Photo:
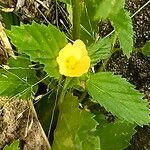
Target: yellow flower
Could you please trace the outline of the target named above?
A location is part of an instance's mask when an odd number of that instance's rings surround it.
[[[67,44],[64,48],[60,50],[59,55],[57,58],[57,62],[59,66],[59,70],[60,74],[71,77],[78,77],[87,72],[90,67],[90,57],[88,56],[88,52],[87,52],[85,44],[80,40],[76,40],[73,45],[70,43]]]

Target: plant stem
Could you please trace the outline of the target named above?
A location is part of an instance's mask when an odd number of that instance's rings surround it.
[[[58,100],[58,107],[60,107],[60,106],[63,102],[67,89],[67,88],[69,84],[72,79],[73,78],[70,78],[66,77],[62,90]]]
[[[80,97],[79,100],[80,103],[83,101],[87,94],[87,91],[85,90]]]
[[[80,24],[81,10],[81,4],[80,0],[71,0],[72,4],[73,12],[73,39],[75,40],[80,38]]]

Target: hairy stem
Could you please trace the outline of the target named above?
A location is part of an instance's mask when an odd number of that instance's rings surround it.
[[[74,41],[75,40],[80,38],[80,24],[81,10],[81,4],[80,0],[71,0],[72,4],[73,12],[73,34],[72,32],[73,36]]]
[[[63,102],[67,89],[67,88],[70,83],[72,79],[73,78],[66,77],[66,79],[65,79],[63,87],[60,95],[58,101],[58,107],[60,107],[60,106]]]

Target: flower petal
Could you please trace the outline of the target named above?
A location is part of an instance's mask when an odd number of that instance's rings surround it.
[[[82,54],[82,56],[84,56],[88,55],[85,44],[82,42],[84,41],[82,41],[78,39],[78,40],[75,41],[73,45],[73,47],[77,50],[75,51],[80,51],[78,52]]]
[[[77,76],[81,76],[82,74],[87,73],[89,68],[90,68],[90,57],[88,56],[84,56],[79,62],[77,66],[76,65],[76,70],[75,71]]]
[[[76,40],[73,45],[70,43],[67,44],[64,48],[60,50],[59,55],[56,60],[59,66],[59,70],[60,74],[71,77],[78,77],[87,72],[90,67],[90,57],[88,56],[88,52],[87,52],[85,44],[80,40]]]

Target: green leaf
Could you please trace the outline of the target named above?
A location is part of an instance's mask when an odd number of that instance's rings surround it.
[[[117,14],[117,13],[120,9],[124,7],[125,0],[101,0],[96,13],[95,18],[96,19],[104,19],[108,18],[111,14]]]
[[[15,59],[11,58],[8,63],[9,65],[9,67],[7,68],[1,68],[0,71],[0,96],[8,96],[12,97],[15,96],[19,97],[23,99],[29,99],[32,97],[33,91],[34,93],[37,89],[37,85],[33,86],[37,81],[36,74],[36,72],[30,68],[30,65],[32,65],[28,58],[21,56],[19,56]]]
[[[74,145],[76,133],[78,129],[79,125],[80,117],[80,110],[78,109],[79,105],[77,98],[72,96],[68,94],[65,98],[63,103],[62,104],[60,109],[59,110],[59,115],[58,119],[57,126],[54,133],[54,142],[52,146],[52,150],[69,150],[73,149],[75,145]]]
[[[133,41],[133,37],[134,33],[133,30],[132,21],[128,12],[124,10],[124,8],[125,0],[101,0],[97,10],[97,12],[94,18],[98,20],[99,19],[104,19],[108,18],[111,21],[114,28],[118,35],[119,40],[121,48],[123,49],[124,54],[128,56],[129,58],[131,51],[132,53]]]
[[[118,120],[114,122],[110,123],[108,123],[104,117],[99,117],[96,119],[99,124],[99,126],[97,126],[96,135],[98,135],[100,137],[101,141],[101,146],[102,150],[122,150],[126,148],[129,144],[129,140],[130,141],[132,137],[135,133],[136,132],[134,128],[137,126],[135,124],[131,124],[127,122]]]
[[[86,0],[82,3],[81,18],[81,38],[84,42],[85,43],[87,44],[85,45],[90,45],[94,40],[95,42],[95,37],[96,39],[95,34],[96,34],[98,30],[98,25],[97,27],[98,21],[99,20],[94,20],[94,17],[96,12],[97,6],[99,2],[96,0]]]
[[[8,146],[7,144],[3,149],[4,150],[19,150],[20,149],[19,146],[19,142],[20,144],[19,140],[14,141],[11,145]]]
[[[149,56],[150,56],[150,41],[148,41],[144,46],[142,50],[144,54],[144,55]]]
[[[93,44],[88,48],[89,52],[89,55],[91,59],[91,65],[93,66],[97,64],[100,60],[106,59],[111,55],[110,51],[111,53],[111,39],[107,38],[104,38],[97,41],[97,42]]]
[[[114,28],[115,28],[116,33],[117,32],[120,44],[121,47],[125,55],[127,55],[129,58],[131,51],[132,53],[133,43],[133,37],[134,33],[133,30],[132,21],[130,17],[128,12],[123,9],[122,9],[116,14],[114,14],[110,16],[110,19]]]
[[[67,94],[59,110],[59,115],[58,119],[57,126],[54,133],[54,142],[52,146],[52,150],[70,150],[74,149],[83,150],[91,150],[91,146],[93,146],[92,149],[95,150],[100,147],[99,140],[99,138],[95,136],[94,136],[93,132],[96,127],[97,123],[96,122],[93,118],[93,115],[87,112],[83,111],[79,109],[79,103],[77,97],[72,96],[71,94]]]
[[[49,24],[49,26],[44,26],[46,25],[42,24],[41,25],[34,22],[33,21],[32,25],[26,25],[22,24],[21,27],[13,26],[11,30],[12,31],[7,31],[7,33],[10,38],[12,43],[18,48],[19,52],[24,53],[25,53],[31,57],[29,58],[33,61],[38,62],[45,65],[44,69],[51,77],[55,77],[58,78],[60,74],[59,74],[58,70],[58,66],[56,60],[57,55],[58,57],[59,50],[63,48],[67,43],[67,41],[64,34],[62,33],[56,28],[53,25]]]
[[[80,143],[80,147],[78,147],[78,150],[101,150],[100,145],[100,140],[98,136],[94,136],[96,129],[96,128],[98,124],[95,120],[94,118],[93,120],[94,115],[91,113],[83,110],[80,117],[80,126],[77,133],[78,135],[78,137],[77,137],[80,142],[78,143]]]
[[[92,75],[91,74],[87,83],[87,87],[90,95],[92,96],[93,100],[99,103],[100,103],[100,105],[104,106],[106,110],[111,112],[112,114],[118,116],[116,117],[122,118],[131,123],[136,123],[139,125],[147,124],[150,123],[150,111],[147,106],[148,106],[147,102],[142,99],[144,95],[135,90],[133,85],[132,85],[118,75],[113,75],[112,73],[108,72],[103,72]]]

